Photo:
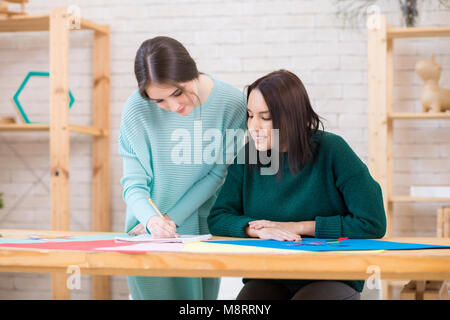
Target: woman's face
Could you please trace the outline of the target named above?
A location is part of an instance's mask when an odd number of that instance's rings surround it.
[[[146,90],[148,96],[162,109],[178,113],[183,116],[186,116],[190,114],[194,108],[198,93],[198,86],[196,80],[192,80],[184,83],[179,83],[180,87],[182,87],[183,91],[174,86],[170,85],[151,83]]]
[[[256,149],[259,151],[265,151],[272,148],[271,134],[272,124],[271,116],[268,108],[263,96],[259,90],[253,89],[250,93],[248,100],[247,107],[248,118],[247,122],[247,126],[250,134],[255,143]]]

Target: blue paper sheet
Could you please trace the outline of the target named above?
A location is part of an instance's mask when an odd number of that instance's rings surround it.
[[[309,244],[312,243],[323,243],[329,241],[336,241],[336,239],[306,238],[299,242],[287,241],[265,240],[218,240],[206,241],[211,243],[230,244],[234,245],[251,246],[270,248],[309,251],[346,251],[369,250],[407,250],[430,249],[450,249],[450,246],[443,246],[428,244],[406,243],[385,241],[381,240],[359,239],[346,239],[339,243],[325,244]]]

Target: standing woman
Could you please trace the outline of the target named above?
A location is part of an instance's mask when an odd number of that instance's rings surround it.
[[[251,139],[246,148],[245,161],[233,163],[228,169],[227,177],[208,219],[209,227],[213,235],[295,241],[304,236],[336,239],[340,237],[361,238],[381,238],[386,232],[386,221],[381,190],[379,185],[371,176],[366,166],[340,136],[319,129],[320,119],[311,106],[306,90],[298,77],[289,71],[282,70],[271,73],[257,80],[248,87],[247,95],[248,129]],[[338,299],[359,299],[365,281],[272,280],[258,279],[244,279],[245,284],[237,299]],[[278,161],[279,171],[272,175],[264,174],[262,170],[272,165],[274,161]],[[270,152],[271,163],[263,162],[263,154]],[[279,131],[279,141],[271,134],[273,129]],[[252,149],[256,154],[251,161]],[[243,159],[240,154],[236,159]]]
[[[132,234],[149,233],[155,237],[172,237],[176,234],[201,234],[209,232],[206,219],[216,198],[216,192],[223,182],[227,168],[226,161],[202,161],[204,133],[208,129],[218,130],[225,135],[226,129],[245,129],[246,115],[246,100],[244,94],[236,88],[209,75],[198,72],[195,62],[181,43],[169,37],[156,37],[143,42],[137,52],[135,62],[135,73],[139,87],[128,99],[122,113],[119,141],[119,153],[123,159],[123,176],[121,180],[124,200],[127,206],[126,221],[126,231]],[[216,279],[209,278],[147,277],[127,276],[130,292],[133,299],[216,299],[220,282]],[[164,214],[164,219],[160,217],[150,203],[149,199],[153,200],[158,209]]]

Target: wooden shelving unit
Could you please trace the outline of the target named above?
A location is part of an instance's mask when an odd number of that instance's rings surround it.
[[[398,38],[427,37],[450,37],[450,27],[420,28],[394,28],[387,26],[385,15],[370,15],[368,23],[368,72],[369,144],[369,166],[371,173],[380,184],[383,191],[384,201],[388,224],[387,236],[392,236],[393,230],[393,203],[398,202],[423,202],[450,203],[450,198],[434,198],[394,195],[393,188],[394,183],[393,178],[394,171],[393,160],[393,121],[404,120],[450,119],[450,112],[434,113],[402,113],[394,112],[393,103],[394,73],[394,40]]]
[[[369,128],[369,169],[382,188],[384,205],[386,211],[388,227],[386,236],[393,236],[393,213],[394,203],[420,202],[425,203],[450,203],[450,198],[436,198],[395,195],[393,191],[394,181],[393,149],[394,141],[393,122],[399,120],[418,120],[441,119],[450,119],[450,113],[402,113],[394,112],[393,94],[394,88],[394,40],[400,38],[433,37],[450,37],[450,27],[414,28],[392,28],[386,24],[386,19],[384,15],[370,15],[368,19],[368,102]],[[392,286],[399,283],[390,281],[383,281],[383,293],[384,299],[391,299]]]
[[[92,231],[110,231],[110,145],[109,138],[110,121],[109,117],[110,101],[110,33],[109,26],[100,25],[85,19],[80,19],[80,29],[71,29],[70,24],[72,18],[66,9],[57,8],[52,10],[49,15],[36,15],[14,16],[6,18],[0,18],[0,32],[15,32],[48,31],[50,35],[49,47],[50,51],[50,124],[0,124],[0,131],[21,131],[25,132],[44,131],[49,131],[51,180],[50,184],[51,198],[51,226],[53,230],[68,231],[70,224],[70,174],[69,170],[70,150],[70,132],[76,132],[93,136],[93,166],[92,189]],[[90,30],[94,31],[93,50],[93,104],[92,108],[93,116],[92,126],[82,126],[69,124],[68,94],[69,90],[69,34],[71,30]],[[57,299],[70,299],[70,293],[66,285],[67,274],[52,274],[52,298]],[[109,277],[101,276],[93,276],[93,299],[110,299]]]

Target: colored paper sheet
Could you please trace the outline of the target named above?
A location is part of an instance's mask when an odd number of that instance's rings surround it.
[[[117,234],[108,234],[94,235],[74,236],[67,238],[58,238],[48,239],[44,238],[37,240],[26,238],[0,238],[0,247],[4,244],[30,244],[34,243],[61,242],[87,241],[106,240],[113,240],[117,237],[126,236],[128,235],[124,233],[119,233]],[[45,237],[45,234],[37,234]]]
[[[425,244],[393,242],[380,240],[360,239],[348,239],[338,242],[332,239],[324,239],[306,238],[299,242],[249,239],[247,240],[215,240],[187,243],[140,243],[118,242],[114,240],[117,234],[99,236],[99,235],[75,237],[68,239],[52,239],[51,241],[37,240],[29,240],[29,242],[13,242],[18,239],[3,238],[2,240],[9,240],[14,241],[11,243],[0,243],[0,247],[22,248],[52,250],[69,250],[102,251],[133,252],[137,253],[144,252],[205,252],[228,253],[299,253],[307,251],[346,251],[359,252],[391,250],[446,249],[450,248],[450,246],[444,246]]]
[[[260,253],[269,254],[271,253],[276,254],[299,254],[308,252],[312,251],[304,250],[299,250],[281,249],[265,247],[248,246],[244,245],[228,244],[214,243],[202,241],[203,242],[199,242],[186,244],[183,250],[184,252],[203,253],[227,253],[256,254]],[[377,253],[386,251],[384,250],[364,250],[360,251],[356,250],[351,252],[354,254],[364,254],[377,252]]]
[[[183,251],[185,252],[204,253],[250,253],[283,253],[292,254],[299,253],[301,252],[296,250],[280,249],[263,247],[245,246],[231,244],[213,243],[209,241],[203,241],[201,242],[197,242],[189,243],[185,244]]]
[[[138,244],[123,243],[119,246],[113,247],[99,247],[94,250],[98,251],[109,251],[131,253],[156,252],[182,252],[184,247],[184,243],[152,243],[146,242],[148,243],[136,243]]]
[[[117,247],[130,245],[127,243],[123,243],[123,244],[115,242],[115,240],[90,240],[88,241],[74,241],[56,242],[22,243],[4,243],[0,244],[0,247],[19,248],[35,249],[48,250],[71,250],[92,251],[97,248],[104,247]]]
[[[212,235],[211,234],[195,235],[182,234],[177,237],[169,238],[155,238],[148,234],[139,234],[141,235],[134,236],[116,237],[115,240],[121,242],[141,242],[164,243],[183,243],[196,242],[211,239]]]
[[[209,243],[226,244],[230,245],[247,246],[258,248],[266,248],[309,251],[352,251],[375,250],[407,250],[430,249],[450,249],[450,246],[443,246],[427,244],[393,242],[380,240],[360,239],[347,239],[337,243],[326,243],[329,242],[335,241],[335,239],[328,239],[306,238],[300,242],[268,240],[255,240],[251,239],[247,240],[220,240],[206,241]]]

